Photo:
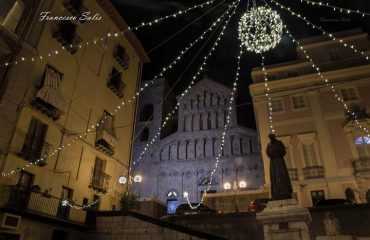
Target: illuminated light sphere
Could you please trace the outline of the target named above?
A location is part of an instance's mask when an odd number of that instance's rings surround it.
[[[224,189],[227,190],[231,189],[231,184],[229,183],[225,183],[224,185]]]
[[[281,19],[278,13],[270,8],[262,6],[260,6],[249,11],[243,14],[240,20],[239,25],[239,38],[244,46],[250,51],[257,53],[265,52],[273,48],[280,42],[283,31],[283,24]]]
[[[188,192],[184,192],[183,194],[184,198],[187,198],[188,196]]]
[[[239,183],[239,187],[242,188],[246,188],[247,184],[245,181],[240,181]]]
[[[127,181],[126,177],[123,176],[119,178],[119,183],[121,184],[125,184]]]
[[[139,183],[142,181],[142,177],[140,175],[136,175],[134,178],[134,182]]]

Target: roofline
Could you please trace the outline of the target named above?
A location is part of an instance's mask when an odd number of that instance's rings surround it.
[[[104,0],[96,0],[99,5],[106,13],[117,27],[119,30],[124,31],[124,35],[136,51],[139,57],[143,63],[149,63],[150,61],[149,57],[140,41],[137,37],[136,34],[129,30],[129,26],[117,10],[110,1]]]

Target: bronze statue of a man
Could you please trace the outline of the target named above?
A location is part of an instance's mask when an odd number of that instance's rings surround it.
[[[291,199],[292,197],[292,187],[289,175],[284,158],[286,154],[286,149],[283,143],[275,138],[275,134],[272,133],[268,135],[270,142],[267,147],[266,152],[270,159],[270,176],[271,188],[272,200]]]

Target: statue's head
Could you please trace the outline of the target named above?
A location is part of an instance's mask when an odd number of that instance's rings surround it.
[[[268,136],[270,140],[276,139],[276,137],[274,133],[270,133]]]

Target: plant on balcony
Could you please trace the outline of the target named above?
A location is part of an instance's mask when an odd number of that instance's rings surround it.
[[[51,193],[52,189],[53,188],[48,188],[50,189],[45,189],[43,193],[42,192],[42,196],[48,198],[52,197]]]
[[[139,199],[140,197],[138,193],[134,192],[130,192],[126,191],[127,192],[122,193],[120,199],[120,204],[121,210],[125,211],[126,210],[137,209],[139,206]]]

